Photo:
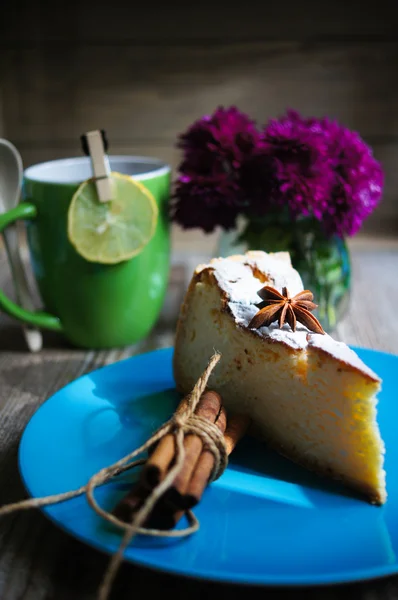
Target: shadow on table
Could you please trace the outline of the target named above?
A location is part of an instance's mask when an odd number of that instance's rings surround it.
[[[259,475],[275,482],[281,481],[289,484],[293,484],[303,490],[312,504],[326,506],[332,504],[335,508],[338,503],[348,500],[356,501],[362,498],[360,494],[345,486],[340,482],[320,476],[294,463],[278,453],[267,447],[266,443],[247,435],[240,443],[230,458],[229,467],[235,471],[248,474]]]

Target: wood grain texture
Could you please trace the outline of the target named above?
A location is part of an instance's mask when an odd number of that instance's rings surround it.
[[[212,111],[219,104],[230,105],[235,104],[262,123],[291,105],[306,114],[321,115],[328,114],[360,132],[372,146],[386,173],[386,183],[383,203],[366,223],[366,231],[398,230],[398,179],[396,166],[398,159],[398,121],[395,117],[398,95],[396,75],[398,64],[398,41],[341,41],[321,42],[278,41],[232,42],[221,45],[179,42],[157,45],[133,43],[121,47],[116,44],[84,44],[71,35],[70,43],[55,47],[45,42],[31,46],[6,44],[3,49],[1,88],[4,133],[20,150],[25,166],[46,160],[81,154],[79,137],[85,131],[99,127],[106,129],[112,153],[156,156],[170,163],[175,171],[181,157],[175,146],[177,135],[199,116]]]
[[[163,314],[155,331],[142,343],[120,350],[98,352],[77,350],[67,346],[62,338],[53,334],[45,336],[45,349],[38,355],[30,355],[26,351],[20,328],[4,315],[0,315],[0,504],[24,498],[24,491],[17,471],[17,453],[20,436],[30,417],[48,396],[75,378],[98,367],[131,355],[172,344],[175,321],[181,294],[195,264],[206,258],[202,255],[193,255],[174,269],[168,297],[175,300]],[[100,577],[107,563],[106,557],[76,541],[57,529],[38,512],[5,518],[0,523],[0,598],[7,600],[94,600]],[[398,353],[398,323],[395,317],[395,307],[398,296],[398,280],[392,274],[397,272],[398,258],[398,243],[368,244],[362,242],[352,247],[354,281],[350,312],[338,328],[336,337],[352,344]],[[228,598],[237,600],[246,594],[253,600],[264,599],[264,589],[199,582],[152,572],[126,564],[118,577],[112,597],[122,600],[143,595],[150,598],[170,592],[174,599]],[[327,588],[278,590],[267,587],[266,595],[273,600],[398,600],[398,577],[362,584]],[[12,287],[4,260],[4,253],[0,253],[0,287],[12,295]],[[374,289],[384,290],[383,296],[373,294]],[[377,303],[379,319],[373,319]]]
[[[386,173],[385,200],[364,226],[367,232],[398,231],[398,179],[396,166],[398,159],[398,120],[395,116],[398,99],[397,69],[398,65],[398,4],[393,0],[381,0],[376,9],[371,3],[327,0],[323,3],[307,0],[301,3],[289,0],[284,3],[247,1],[244,6],[223,1],[192,4],[179,2],[130,5],[118,0],[112,3],[112,10],[103,2],[71,0],[60,16],[49,1],[2,0],[0,23],[0,129],[2,116],[2,134],[18,146],[26,165],[81,153],[79,138],[84,131],[99,127],[107,129],[111,153],[157,156],[171,164],[175,172],[180,156],[175,147],[176,138],[192,121],[220,105],[236,105],[262,123],[292,106],[306,114],[332,116],[359,132],[372,146]]]
[[[101,124],[115,143],[150,142],[173,144],[177,133],[187,127],[192,120],[214,109],[219,104],[235,104],[261,122],[284,111],[287,106],[293,106],[306,114],[334,116],[372,141],[398,138],[398,120],[394,118],[398,92],[395,77],[398,59],[398,42],[320,42],[304,43],[289,41],[233,43],[213,47],[202,44],[162,46],[131,45],[121,48],[116,45],[82,45],[71,39],[69,45],[55,49],[43,44],[30,48],[7,46],[2,50],[4,77],[3,101],[8,134],[16,144],[54,145],[73,144],[82,132]]]

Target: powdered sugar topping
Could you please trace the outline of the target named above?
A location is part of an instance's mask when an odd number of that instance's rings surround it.
[[[214,274],[220,286],[226,292],[232,302],[240,302],[256,304],[262,301],[256,293],[265,285],[269,285],[281,292],[283,287],[287,287],[290,294],[294,295],[303,290],[303,284],[297,271],[291,266],[290,261],[282,260],[264,252],[255,252],[233,258],[217,259],[208,266],[214,267]],[[265,281],[262,281],[255,276],[256,271],[261,272]],[[286,253],[280,253],[284,258]]]
[[[263,252],[250,252],[245,255],[221,259],[214,259],[207,267],[212,269],[215,277],[219,285],[227,295],[229,307],[238,325],[248,327],[251,320],[258,310],[257,304],[261,302],[258,292],[265,285],[269,285],[281,292],[283,287],[287,288],[292,297],[303,289],[302,279],[298,273],[291,265],[289,257],[286,253],[267,254]],[[296,331],[292,331],[288,324],[281,328],[275,323],[270,326],[252,330],[254,334],[279,342],[284,343],[295,350],[303,350],[309,347],[318,348],[339,360],[364,372],[373,378],[379,379],[346,344],[334,340],[331,336],[313,333],[309,334],[308,329],[298,323]],[[258,273],[262,273],[262,281],[258,277]]]
[[[341,361],[349,365],[366,373],[371,377],[379,380],[379,378],[358,356],[355,352],[344,343],[334,340],[331,336],[327,335],[312,334],[308,336],[308,346],[320,349]]]

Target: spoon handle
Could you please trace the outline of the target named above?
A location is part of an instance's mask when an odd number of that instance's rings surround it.
[[[30,310],[34,310],[35,308],[31,297],[23,263],[21,258],[18,241],[18,234],[16,226],[9,226],[3,233],[5,246],[14,281],[15,291],[17,299],[23,308]],[[29,326],[23,326],[23,331],[28,347],[31,352],[36,352],[42,349],[42,335],[39,329]]]

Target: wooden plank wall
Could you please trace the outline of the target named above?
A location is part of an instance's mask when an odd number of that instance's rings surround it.
[[[398,2],[381,0],[377,3],[353,0],[326,0],[322,3],[305,0],[227,2],[203,0],[198,3],[154,1],[139,6],[119,0],[104,3],[91,0],[47,1],[2,0],[0,7],[0,125],[3,134],[19,147],[26,165],[44,160],[80,154],[79,135],[86,130],[101,127],[107,129],[112,153],[130,153],[157,156],[177,166],[179,156],[174,147],[176,136],[194,119],[220,105],[237,105],[262,123],[291,106],[309,115],[329,115],[358,130],[373,147],[375,154],[384,164],[387,180],[383,203],[367,223],[365,231],[398,233]],[[203,237],[176,233],[177,245]]]

